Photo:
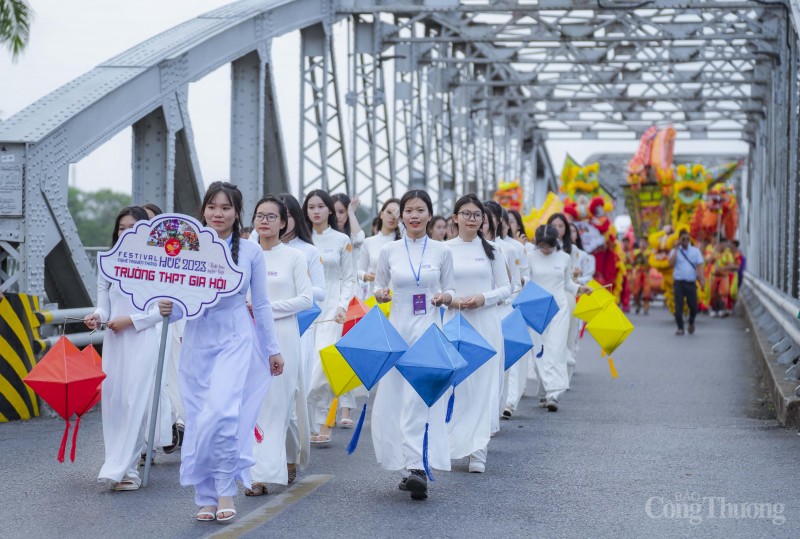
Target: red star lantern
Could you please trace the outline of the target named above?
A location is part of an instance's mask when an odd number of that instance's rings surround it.
[[[356,323],[362,319],[370,309],[362,300],[354,296],[350,301],[346,313],[346,320],[343,326],[342,335],[343,336],[354,327]]]
[[[91,351],[87,353],[82,352],[71,343],[66,337],[62,336],[26,377],[24,381],[64,419],[66,424],[57,458],[63,463],[70,426],[70,419],[73,414],[79,414],[73,437],[71,460],[74,462],[76,438],[81,415],[90,409],[92,401],[98,397],[98,387],[106,375],[96,364]]]

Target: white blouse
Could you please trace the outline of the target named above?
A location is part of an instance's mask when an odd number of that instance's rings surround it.
[[[306,258],[301,252],[281,243],[269,250],[263,251],[267,272],[267,286],[274,319],[279,319],[292,316],[312,306],[312,287],[308,272]]]
[[[323,309],[323,314],[331,318],[335,315],[336,308],[346,309],[351,298],[356,294],[355,267],[353,260],[353,246],[348,236],[329,227],[320,234],[313,230],[312,238],[321,255],[325,276],[327,295]]]

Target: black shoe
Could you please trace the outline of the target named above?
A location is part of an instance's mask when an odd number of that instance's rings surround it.
[[[146,453],[143,453],[140,455],[139,466],[145,466],[146,460]],[[151,458],[151,465],[155,465],[155,450],[154,448],[153,455]]]
[[[410,470],[411,474],[404,481],[405,486],[404,490],[411,492],[411,499],[418,500],[422,500],[427,498],[427,476],[423,470]]]
[[[166,454],[170,454],[179,448],[182,442],[183,434],[183,426],[176,423],[172,427],[172,442],[170,445],[162,447],[162,449]]]
[[[552,398],[548,398],[546,401],[546,407],[549,412],[554,412],[558,411],[558,404],[556,399]]]
[[[507,420],[511,418],[513,413],[511,409],[509,408],[505,408],[502,413],[501,418],[501,419],[505,419]]]

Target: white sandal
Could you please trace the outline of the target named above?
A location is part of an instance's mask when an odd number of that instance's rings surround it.
[[[227,508],[223,509],[218,509],[216,512],[216,520],[222,522],[228,521],[232,519],[236,516],[237,512],[234,508]],[[225,517],[220,516],[221,513],[231,513],[229,516]]]
[[[195,517],[197,521],[206,522],[210,522],[216,520],[216,515],[214,511],[202,511],[197,513]],[[200,509],[207,507],[213,509],[217,509],[212,506],[206,506]],[[202,517],[211,517],[209,518],[200,518]]]

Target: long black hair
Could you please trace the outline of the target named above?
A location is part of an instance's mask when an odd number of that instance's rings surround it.
[[[204,216],[205,208],[218,193],[224,193],[233,207],[235,212],[236,217],[233,224],[231,248],[231,253],[234,264],[238,264],[239,242],[243,218],[242,220],[243,197],[241,192],[236,185],[227,182],[219,181],[215,181],[209,187],[202,202],[200,212],[200,219],[203,225],[207,224]]]
[[[571,236],[572,228],[575,228],[576,234],[576,238],[574,242],[574,245],[579,249],[583,251],[584,251],[582,240],[580,235],[580,231],[578,230],[576,225],[574,223],[570,223],[570,228],[568,229],[570,233],[570,238],[571,240]]]
[[[569,225],[569,221],[566,216],[562,213],[555,213],[548,218],[547,223],[549,225],[553,223],[556,219],[561,220],[564,226],[564,235],[561,239],[561,246],[563,251],[571,255],[572,249],[572,244],[570,230]]]
[[[277,196],[277,198],[285,204],[289,216],[293,218],[295,224],[294,231],[296,237],[305,242],[311,245],[313,245],[311,234],[304,218],[304,214],[299,202],[292,194],[284,193]]]
[[[482,214],[488,215],[484,206],[475,194],[467,194],[457,199],[453,212],[454,216],[458,215],[459,212],[462,207],[467,204],[473,204],[478,207]],[[478,228],[477,234],[481,241],[482,245],[487,257],[491,260],[495,258],[494,252],[495,248],[484,238],[480,225]],[[456,228],[458,229],[458,225],[456,224]]]
[[[335,203],[340,202],[344,206],[346,211],[348,210],[351,202],[351,198],[344,193],[338,193],[330,196],[334,204],[334,216],[336,215],[335,208]],[[344,233],[350,238],[351,232],[350,217],[349,214],[344,226],[340,231]],[[338,217],[337,219],[337,229],[338,227]]]
[[[558,239],[558,230],[552,225],[540,225],[535,232],[535,244],[538,248],[539,243],[543,243],[557,249],[559,248]]]
[[[510,232],[510,225],[509,212],[506,208],[501,206],[502,214],[502,218],[501,222],[500,227],[502,234],[502,238],[506,238],[508,236],[508,232]]]
[[[286,204],[276,196],[270,194],[266,194],[256,203],[253,215],[253,223],[255,223],[255,217],[257,214],[257,210],[260,205],[270,202],[275,204],[278,208],[278,217],[284,224],[279,231],[279,238],[284,234],[288,226],[288,213]]]
[[[492,229],[496,238],[502,238],[504,237],[502,233],[503,229],[502,224],[502,207],[496,201],[491,200],[483,202],[483,204],[487,211],[488,211],[494,216]]]
[[[115,221],[112,236],[111,248],[117,243],[119,236],[119,228],[121,219],[126,216],[132,216],[137,221],[146,220],[150,219],[147,213],[142,207],[136,206],[129,206],[121,209]]]
[[[524,224],[520,212],[512,209],[508,211],[510,219],[513,218],[517,225],[518,229],[524,237],[526,234]]]
[[[320,198],[329,210],[328,224],[333,230],[340,231],[337,222],[334,203],[331,197],[326,191],[317,189],[309,192],[306,196],[303,203],[302,209],[304,220],[309,228],[309,230],[313,229],[313,225],[308,215],[308,205],[311,198],[315,196]]]
[[[496,229],[495,220],[492,212],[486,211],[488,212],[484,212],[484,218],[487,223],[489,231],[492,235],[492,240],[496,239]]]
[[[379,234],[382,229],[383,223],[381,218],[381,214],[387,209],[388,205],[393,203],[400,204],[400,200],[393,197],[386,200],[382,205],[377,217],[377,227]],[[397,224],[395,228],[395,239],[400,239],[401,235],[400,232],[400,217],[398,214],[397,219]],[[348,225],[349,227],[349,220]]]

